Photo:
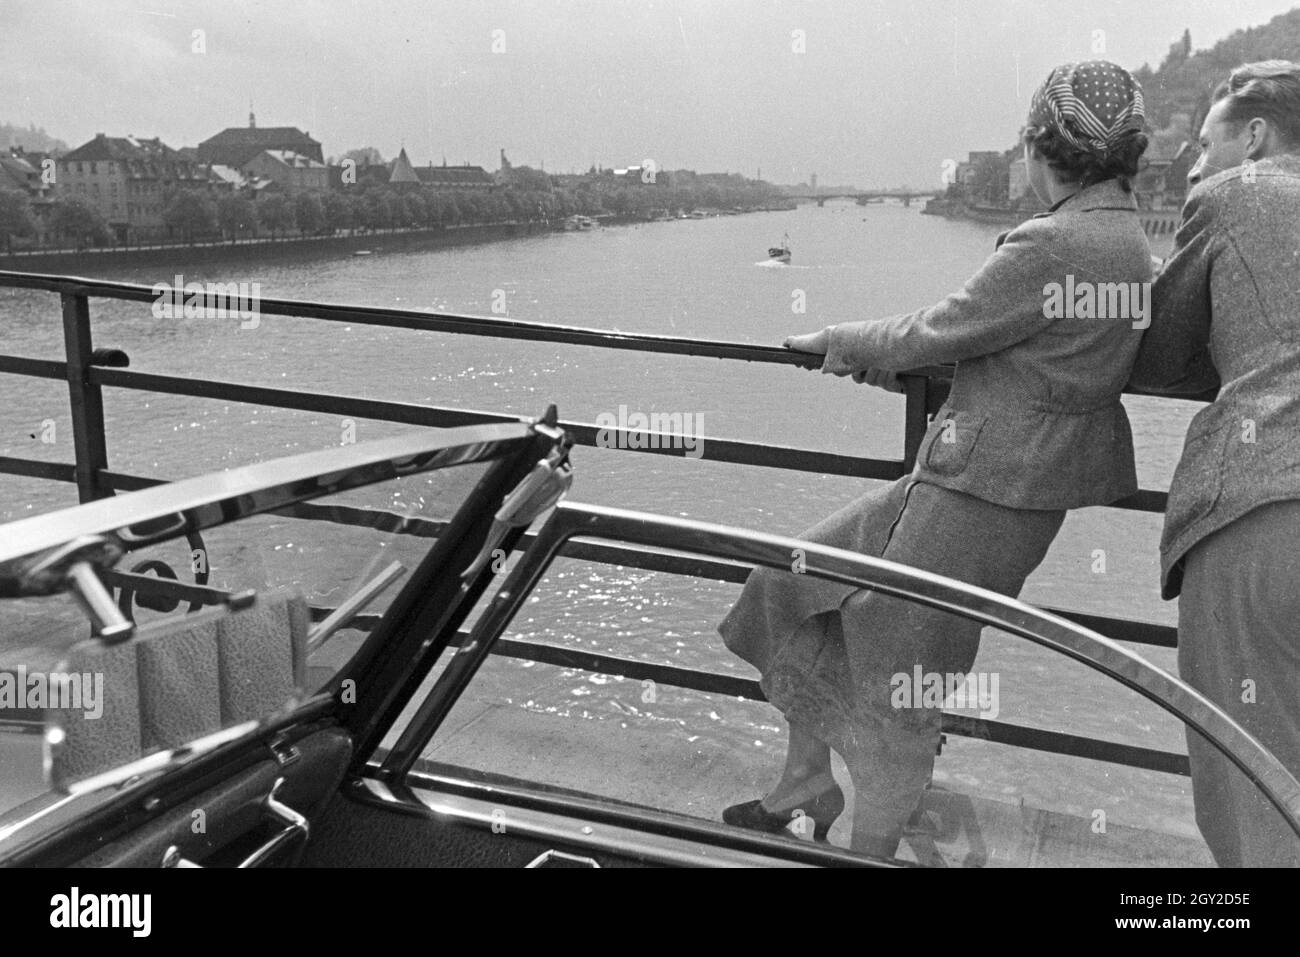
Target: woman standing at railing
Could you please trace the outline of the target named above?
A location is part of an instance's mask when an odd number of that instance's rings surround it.
[[[1014,596],[1045,555],[1069,508],[1108,504],[1137,490],[1130,425],[1120,400],[1146,323],[1142,310],[1151,275],[1150,252],[1130,183],[1146,145],[1141,89],[1129,73],[1107,61],[1058,66],[1036,92],[1022,137],[1030,184],[1049,209],[1004,234],[992,256],[962,289],[930,308],[882,320],[846,323],[786,340],[786,347],[819,356],[821,371],[891,389],[896,372],[931,364],[957,363],[950,396],[926,433],[912,475],[866,494],[800,536],[808,540],[888,559]],[[831,773],[830,748],[844,757],[856,789],[852,848],[891,856],[932,772],[942,716],[938,707],[898,706],[896,675],[969,673],[978,649],[980,625],[900,599],[791,573],[757,568],[719,629],[729,649],[760,669],[765,694],[790,722],[789,744],[783,773],[765,797],[725,809],[725,822],[758,830],[780,831],[798,811],[811,819],[820,839],[843,810],[844,798]],[[1123,283],[1131,310],[1124,315],[1097,318],[1098,285]],[[1091,285],[1092,311],[1074,299]]]

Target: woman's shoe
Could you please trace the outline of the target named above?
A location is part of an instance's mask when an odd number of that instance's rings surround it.
[[[793,803],[787,811],[773,812],[764,807],[760,799],[730,806],[723,810],[722,817],[724,823],[753,830],[774,833],[785,829],[799,816],[796,812],[800,811],[814,823],[813,839],[824,842],[832,825],[844,809],[844,795],[837,784],[832,783],[831,787],[809,799]]]

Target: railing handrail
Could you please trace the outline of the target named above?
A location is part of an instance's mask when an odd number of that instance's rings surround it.
[[[811,356],[774,345],[630,332],[467,314],[259,297],[258,310],[260,314],[374,325],[423,331],[477,335],[672,354],[808,367]],[[100,279],[0,270],[0,287],[37,289],[65,295],[151,302],[158,300],[157,286]],[[926,365],[904,371],[898,376],[949,379],[953,373],[953,365]],[[1124,393],[1180,401],[1206,401],[1197,397],[1160,395],[1126,387]],[[204,305],[208,308],[206,286],[215,284],[205,282]],[[14,356],[0,355],[0,359],[21,359]]]
[[[454,333],[635,350],[640,351],[792,365],[808,365],[809,356],[776,346],[608,330],[467,314],[314,302],[310,301],[259,297],[258,314],[403,328],[420,331]],[[0,270],[0,287],[25,288],[48,291],[64,295],[155,302],[159,295],[156,286],[117,281]],[[951,368],[930,365],[907,374],[943,377],[951,374]],[[204,307],[216,309],[221,300],[214,298],[209,306],[205,282]]]

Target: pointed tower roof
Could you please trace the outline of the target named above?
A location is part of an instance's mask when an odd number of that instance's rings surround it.
[[[411,164],[404,148],[402,148],[398,156],[393,162],[389,183],[419,183],[419,179]]]

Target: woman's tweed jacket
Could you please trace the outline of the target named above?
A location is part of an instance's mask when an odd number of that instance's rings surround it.
[[[1051,212],[1041,213],[1009,231],[992,256],[964,287],[938,304],[908,315],[832,326],[823,372],[856,371],[870,367],[898,371],[939,363],[957,363],[950,396],[928,430],[918,455],[916,478],[1006,506],[1030,509],[1064,509],[1110,503],[1137,490],[1131,430],[1120,399],[1149,316],[1140,314],[1150,295],[1151,259],[1134,198],[1111,179],[1074,193]],[[1069,295],[1072,317],[1058,315],[1048,304],[1056,288]]]

